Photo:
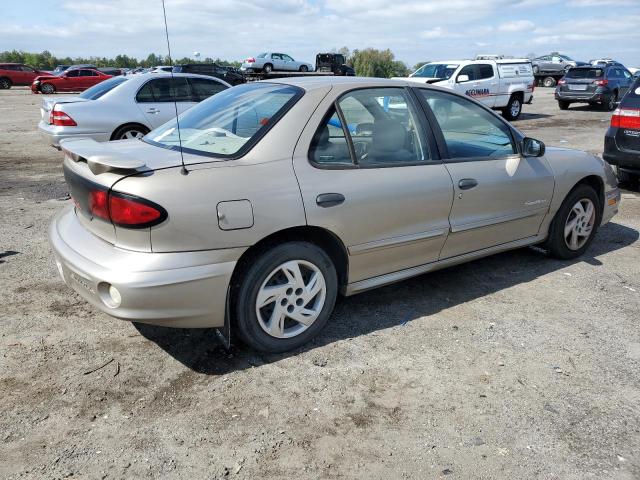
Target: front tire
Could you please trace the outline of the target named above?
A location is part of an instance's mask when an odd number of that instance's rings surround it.
[[[587,185],[581,184],[572,190],[565,199],[556,214],[551,224],[546,247],[551,255],[560,259],[573,259],[582,255],[589,246],[593,239],[601,220],[601,214],[600,201],[597,194],[593,188]]]
[[[241,340],[255,350],[272,353],[278,353],[298,348],[319,333],[328,321],[334,306],[337,295],[338,286],[336,269],[328,255],[319,247],[309,242],[295,241],[278,245],[266,251],[251,263],[234,285],[233,308],[238,333]]]
[[[548,76],[543,79],[543,83],[542,81],[544,87],[555,87],[556,85],[556,80],[552,77]]]
[[[518,119],[522,111],[522,101],[518,95],[512,95],[506,107],[502,111],[503,117],[508,120],[511,121]]]
[[[7,78],[0,78],[0,89],[10,89],[12,85],[12,82]]]
[[[41,93],[46,94],[53,94],[57,91],[54,85],[47,83],[45,83],[41,85],[40,89]]]
[[[299,71],[302,72],[308,72],[308,67],[306,65],[302,65],[301,67],[300,65]]]
[[[569,107],[571,102],[563,100],[558,100],[558,105],[561,110],[567,110]]]
[[[606,98],[602,103],[602,106],[603,110],[608,111],[614,111],[617,105],[617,91],[615,91]]]

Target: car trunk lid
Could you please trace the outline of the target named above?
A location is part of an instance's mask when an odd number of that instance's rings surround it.
[[[605,79],[604,70],[600,68],[570,69],[565,76],[560,86],[560,91],[579,95],[584,94],[585,96],[589,96],[593,94],[600,85],[598,84]]]
[[[41,118],[45,123],[50,124],[50,118],[51,112],[57,104],[61,104],[78,103],[89,101],[89,100],[82,98],[78,96],[73,96],[71,97],[61,98],[49,97],[45,97],[42,99],[40,111],[41,113]]]

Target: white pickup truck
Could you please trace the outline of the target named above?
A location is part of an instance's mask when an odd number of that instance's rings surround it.
[[[501,110],[504,117],[509,120],[515,120],[520,116],[523,104],[532,102],[535,81],[530,59],[497,59],[495,60],[458,60],[434,62],[427,63],[410,75],[409,80],[421,83],[427,83],[451,89],[477,99],[492,109]]]

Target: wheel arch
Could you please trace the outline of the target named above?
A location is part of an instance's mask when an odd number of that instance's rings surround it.
[[[152,130],[146,125],[139,122],[126,122],[116,127],[113,131],[110,137],[110,140],[114,140],[116,136],[117,133],[122,129],[126,127],[141,127],[148,131]]]
[[[348,283],[348,256],[347,249],[337,235],[322,227],[305,225],[287,228],[268,235],[246,250],[238,260],[231,278],[231,295],[239,285],[243,273],[255,258],[271,247],[289,241],[306,241],[314,244],[324,250],[331,259],[336,269],[339,287]]]
[[[598,197],[600,210],[602,211],[604,207],[605,191],[605,187],[604,182],[600,176],[593,174],[584,177],[577,182],[572,188],[567,195],[581,185],[586,185],[592,187],[595,191]]]

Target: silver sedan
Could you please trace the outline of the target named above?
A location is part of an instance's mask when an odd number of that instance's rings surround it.
[[[251,72],[255,71],[269,73],[272,71],[288,71],[309,72],[314,71],[314,65],[307,62],[297,61],[287,54],[266,52],[260,54],[256,57],[252,57],[245,60],[241,66],[241,70]]]
[[[598,157],[581,151],[549,147],[525,135],[477,101],[442,88],[405,81],[343,77],[325,77],[249,83],[219,93],[139,140],[99,143],[92,140],[62,141],[64,174],[74,202],[53,220],[49,234],[59,271],[66,283],[97,308],[117,318],[176,327],[223,327],[257,350],[276,352],[298,347],[318,333],[329,320],[338,294],[350,295],[452,265],[528,245],[541,245],[553,256],[564,259],[580,257],[590,245],[598,228],[617,213],[621,195],[611,168]]]
[[[41,106],[41,119],[38,126],[41,133],[52,146],[59,146],[60,140],[67,138],[90,138],[100,141],[140,138],[153,129],[175,117],[177,108],[178,113],[182,113],[199,102],[231,86],[222,80],[206,76],[190,74],[168,74],[163,72],[155,75],[121,76],[111,78],[88,89],[78,96],[53,96],[43,98]]]

